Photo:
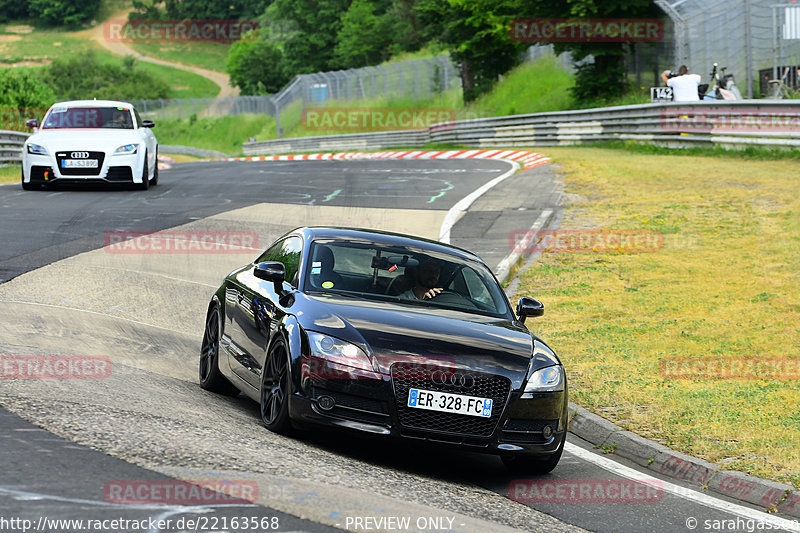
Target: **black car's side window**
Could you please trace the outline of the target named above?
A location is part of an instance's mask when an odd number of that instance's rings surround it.
[[[255,262],[274,261],[280,262],[284,265],[286,274],[286,279],[292,286],[297,287],[298,283],[298,273],[300,260],[302,253],[302,239],[296,236],[292,236],[276,243],[260,256]]]

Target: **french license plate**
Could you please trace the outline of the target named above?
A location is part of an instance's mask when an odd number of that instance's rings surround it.
[[[98,160],[94,159],[79,159],[75,160],[71,159],[63,159],[62,162],[62,168],[98,168]]]
[[[407,406],[411,408],[415,408],[489,418],[492,411],[492,399],[475,397],[457,394],[416,389],[412,388],[409,392],[409,396]]]

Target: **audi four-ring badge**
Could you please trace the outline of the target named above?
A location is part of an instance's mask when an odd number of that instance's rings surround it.
[[[199,382],[204,389],[234,397],[242,393],[259,403],[262,422],[270,431],[285,432],[294,426],[323,426],[389,438],[416,440],[495,454],[515,473],[545,473],[555,468],[560,458],[567,433],[568,394],[565,370],[554,352],[524,325],[526,318],[543,315],[543,305],[533,298],[521,297],[514,311],[490,269],[473,253],[447,244],[399,234],[351,228],[303,227],[285,234],[252,262],[228,274],[208,305],[199,364]]]
[[[143,119],[129,102],[87,100],[56,103],[48,110],[40,125],[37,119],[28,120],[28,125],[37,131],[25,141],[22,156],[22,187],[27,190],[46,187],[53,184],[102,183],[127,184],[144,190],[158,182],[157,152],[158,148],[157,140],[152,131],[154,122]]]

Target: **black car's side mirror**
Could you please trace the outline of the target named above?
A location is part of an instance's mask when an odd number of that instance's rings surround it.
[[[521,322],[524,323],[526,317],[536,317],[544,315],[544,307],[543,303],[536,299],[528,297],[523,297],[519,299],[516,310],[516,314]]]
[[[28,119],[30,120],[26,121],[26,126],[31,129],[36,128],[39,126],[39,121],[36,119]]]
[[[273,282],[275,286],[275,292],[280,295],[282,291],[282,285],[285,279],[285,267],[283,263],[272,261],[266,261],[257,264],[253,273],[255,277],[266,281]]]
[[[150,120],[142,120],[141,125],[142,127],[149,128],[153,128],[155,125],[154,121]]]

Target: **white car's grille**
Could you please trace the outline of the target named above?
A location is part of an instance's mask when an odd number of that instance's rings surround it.
[[[60,173],[64,176],[96,176],[100,174],[105,156],[105,152],[87,151],[61,151],[56,153],[56,159]],[[95,167],[74,167],[70,166],[72,161],[98,161]]]

